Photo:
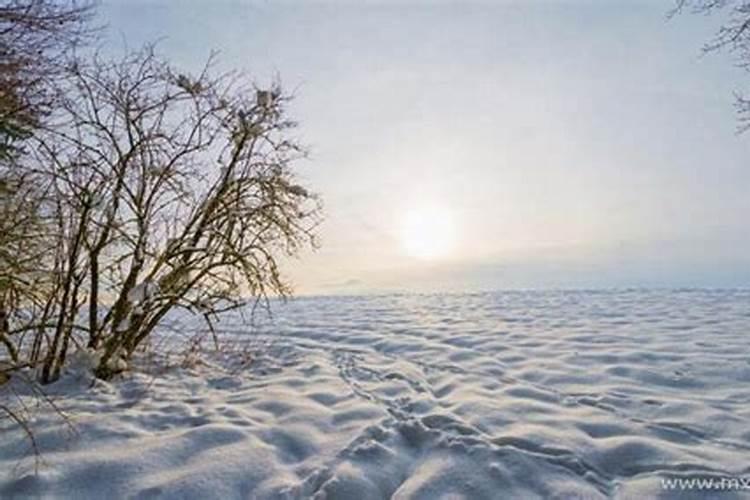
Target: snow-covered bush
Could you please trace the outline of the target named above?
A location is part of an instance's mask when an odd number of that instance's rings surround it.
[[[18,165],[46,193],[42,210],[54,223],[50,232],[55,242],[50,259],[54,281],[44,313],[31,315],[42,320],[17,326],[37,334],[18,338],[14,347],[19,352],[39,351],[39,378],[45,383],[57,379],[73,346],[86,347],[97,352],[96,375],[104,379],[126,368],[128,360],[170,310],[183,307],[207,318],[251,300],[290,292],[276,264],[280,255],[295,255],[302,247],[314,244],[313,231],[318,221],[319,203],[316,196],[295,182],[291,165],[306,152],[288,133],[296,125],[285,117],[284,108],[289,99],[276,84],[269,90],[258,90],[238,74],[214,75],[210,62],[195,77],[176,70],[147,47],[113,63],[95,57],[88,63],[70,64],[58,88],[57,108],[34,138],[34,154],[26,156]]]

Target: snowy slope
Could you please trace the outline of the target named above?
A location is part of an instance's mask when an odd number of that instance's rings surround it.
[[[335,498],[339,499],[418,498],[712,498],[718,492],[664,490],[662,479],[750,477],[750,291],[512,292],[491,294],[297,299],[277,310],[273,320],[252,331],[235,317],[219,324],[225,334],[261,347],[249,367],[238,371],[232,362],[215,358],[191,368],[171,368],[157,378],[148,373],[133,373],[116,382],[90,385],[87,376],[73,372],[50,388],[61,406],[75,417],[75,434],[51,412],[40,412],[34,424],[45,461],[34,475],[27,442],[19,431],[0,427],[0,498],[52,497],[73,498]],[[750,489],[720,492],[722,499],[748,498]],[[180,329],[202,328],[198,322]]]

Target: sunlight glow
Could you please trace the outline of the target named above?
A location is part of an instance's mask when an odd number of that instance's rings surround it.
[[[404,251],[411,257],[422,259],[435,259],[448,256],[454,248],[455,234],[453,219],[450,212],[445,208],[437,206],[421,206],[407,212],[402,224],[401,238]]]

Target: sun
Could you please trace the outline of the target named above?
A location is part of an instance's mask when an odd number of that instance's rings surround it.
[[[425,205],[407,211],[402,222],[401,237],[403,248],[407,255],[414,258],[429,260],[446,257],[450,254],[454,246],[455,234],[453,218],[449,210],[444,207]]]

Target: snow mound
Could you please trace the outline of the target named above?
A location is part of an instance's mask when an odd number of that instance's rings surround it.
[[[748,291],[633,292],[574,292],[299,299],[278,310],[274,320],[255,335],[272,339],[247,369],[235,371],[222,364],[200,364],[191,369],[173,368],[156,377],[134,372],[113,383],[82,383],[70,375],[49,388],[59,406],[74,416],[74,434],[52,412],[40,411],[33,424],[44,461],[36,475],[24,435],[0,421],[0,498],[312,498],[316,499],[675,498],[714,498],[718,493],[665,488],[664,479],[750,477],[750,363],[747,356]],[[225,332],[243,340],[247,327],[238,322],[223,325]],[[743,498],[747,490],[720,491],[721,499]]]

